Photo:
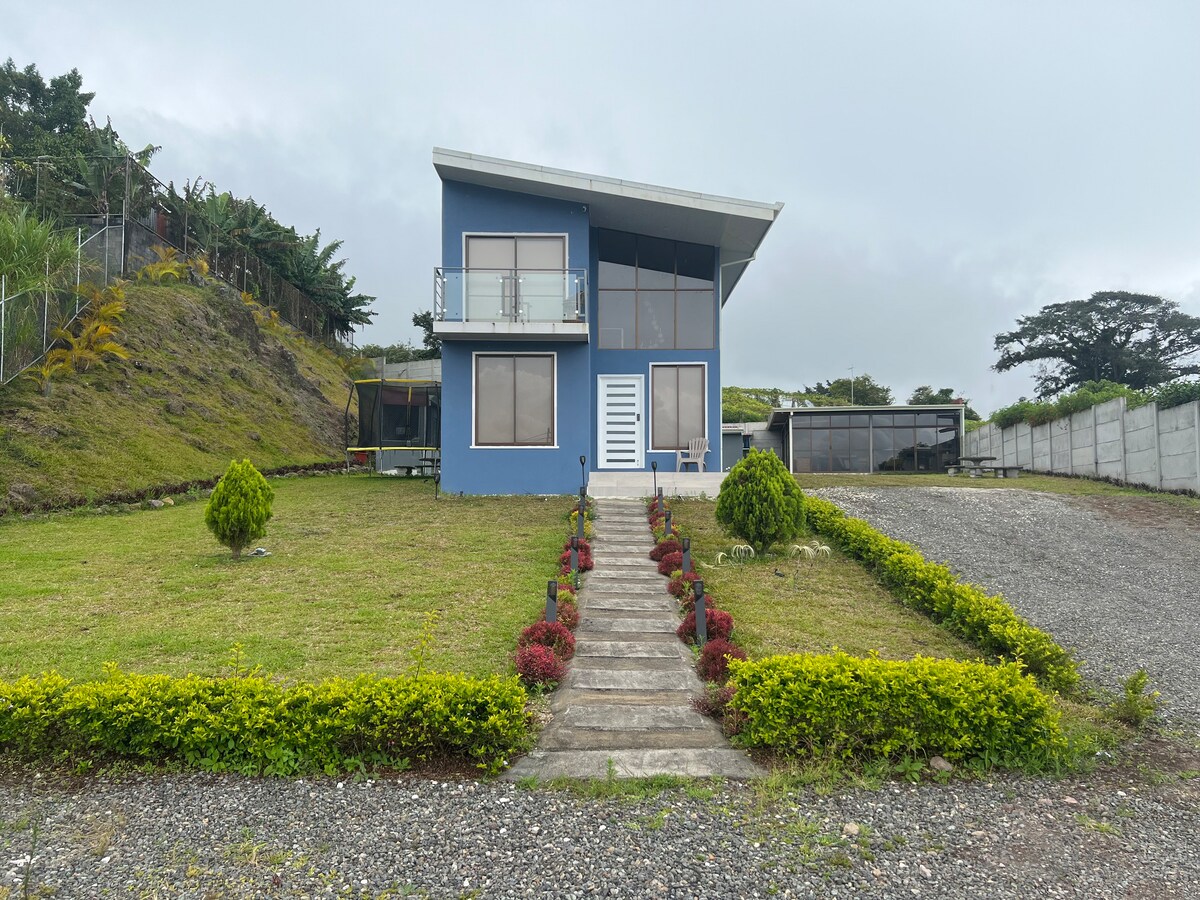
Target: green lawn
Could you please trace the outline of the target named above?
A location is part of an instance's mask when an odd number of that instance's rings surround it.
[[[233,644],[244,645],[244,661],[292,681],[368,672],[395,675],[408,669],[428,612],[439,611],[427,667],[478,675],[508,671],[517,633],[537,617],[566,532],[570,498],[434,498],[428,480],[354,476],[271,480],[277,494],[267,536],[259,542],[272,556],[234,562],[203,525],[203,501],[120,515],[59,514],[27,522],[11,517],[0,523],[0,679],[54,669],[79,680],[98,677],[106,660],[138,672],[214,674],[226,669]]]
[[[904,659],[919,655],[965,659],[979,657],[978,651],[944,631],[921,614],[904,607],[858,563],[833,550],[831,557],[811,565],[781,556],[707,568],[714,563],[718,551],[728,552],[735,541],[724,534],[714,519],[714,501],[676,499],[671,502],[674,518],[691,538],[698,571],[719,607],[732,613],[737,640],[753,658],[774,654],[829,651],[835,646],[853,655],[864,655],[873,650],[886,659]],[[806,534],[801,541],[813,539]]]

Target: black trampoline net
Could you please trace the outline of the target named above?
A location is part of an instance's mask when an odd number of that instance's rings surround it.
[[[356,383],[359,413],[358,443],[352,450],[409,449],[436,449],[440,447],[440,384],[427,382],[393,382],[373,380]]]

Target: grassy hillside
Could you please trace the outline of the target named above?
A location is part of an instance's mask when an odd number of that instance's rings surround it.
[[[43,396],[29,380],[19,379],[0,390],[0,513],[33,502],[63,503],[219,475],[232,457],[248,457],[261,469],[341,459],[343,448],[343,413],[350,384],[332,352],[300,337],[284,325],[257,325],[249,307],[228,287],[129,286],[122,341],[132,355],[128,361],[113,360],[107,367],[56,378],[49,396]]]

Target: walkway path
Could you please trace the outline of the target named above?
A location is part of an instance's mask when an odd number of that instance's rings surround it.
[[[596,568],[586,576],[580,595],[581,616],[575,656],[550,705],[554,720],[543,730],[537,749],[508,770],[506,778],[605,777],[612,767],[618,777],[639,777],[657,774],[746,778],[766,774],[743,753],[731,748],[716,723],[691,709],[690,698],[702,691],[691,650],[674,636],[679,621],[675,604],[648,553],[654,547],[641,500],[596,500],[592,547]]]

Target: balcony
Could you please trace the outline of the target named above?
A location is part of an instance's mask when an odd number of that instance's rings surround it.
[[[587,269],[542,270],[439,268],[435,270],[434,333],[444,339],[502,339],[587,341]]]

